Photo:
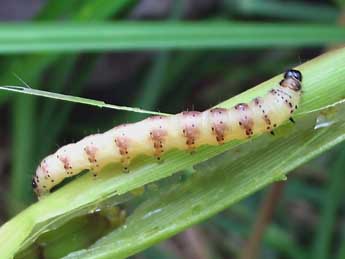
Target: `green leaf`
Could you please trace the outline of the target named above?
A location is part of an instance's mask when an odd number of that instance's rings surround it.
[[[131,197],[130,192],[147,184],[169,176],[178,171],[195,166],[195,173],[184,182],[175,182],[168,191],[148,191],[149,198],[133,211],[124,226],[114,231],[89,248],[70,255],[69,258],[118,258],[127,257],[188,227],[209,217],[268,184],[285,178],[286,173],[345,139],[343,99],[345,95],[345,48],[319,57],[298,67],[304,75],[303,86],[304,93],[298,114],[296,116],[297,125],[286,124],[279,128],[275,137],[264,134],[250,141],[233,141],[221,146],[206,146],[199,148],[193,156],[181,151],[172,151],[167,154],[164,163],[157,164],[153,158],[143,157],[136,159],[131,167],[131,173],[123,174],[119,165],[110,166],[95,181],[89,173],[78,178],[44,199],[30,207],[4,225],[0,230],[0,258],[6,258],[12,256],[19,250],[29,246],[43,232],[57,227],[72,218],[108,204],[118,204]],[[247,101],[256,96],[265,94],[267,90],[275,86],[283,76],[279,75],[254,88],[221,104],[222,107],[230,107],[239,102]],[[330,121],[318,125],[319,129],[315,130],[316,120],[321,115]],[[208,160],[217,155],[221,156]]]
[[[314,244],[312,248],[311,254],[313,254],[313,258],[320,259],[325,259],[330,257],[331,255],[332,233],[334,232],[337,215],[337,211],[339,210],[343,200],[343,184],[345,180],[344,168],[345,166],[345,148],[343,148],[340,153],[330,173],[330,181],[328,182],[328,186],[326,196],[322,205],[321,215],[319,220],[320,224],[317,226],[315,236]]]
[[[115,105],[106,103],[103,101],[96,100],[88,98],[79,97],[75,96],[67,95],[40,90],[27,87],[17,86],[0,86],[0,90],[13,92],[20,93],[26,95],[30,95],[44,97],[53,99],[66,101],[74,103],[84,104],[94,106],[101,108],[106,108],[118,110],[127,111],[146,114],[161,115],[168,115],[168,114],[152,111],[145,110],[140,108],[136,108],[124,106]]]
[[[91,51],[95,52],[113,50],[164,49],[187,49],[210,48],[252,48],[277,46],[282,47],[319,46],[326,44],[345,43],[345,35],[341,26],[302,24],[286,24],[282,23],[268,24],[232,23],[224,21],[212,21],[210,22],[146,22],[86,23],[50,23],[0,24],[0,53],[57,52]]]
[[[249,0],[245,1],[239,0],[225,0],[225,5],[230,13],[238,13],[242,15],[253,16],[261,16],[266,18],[270,17],[273,18],[284,19],[299,20],[319,22],[328,23],[334,24],[339,16],[341,12],[336,8],[332,6],[328,5],[323,5],[305,2],[297,1],[290,1],[286,2],[271,0],[267,0],[263,1],[259,0]]]

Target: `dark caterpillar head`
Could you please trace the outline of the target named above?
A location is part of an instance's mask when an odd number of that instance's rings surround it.
[[[280,85],[283,87],[287,87],[297,92],[301,90],[302,86],[301,85],[302,79],[302,75],[300,71],[291,69],[289,70],[287,70],[284,75],[284,79],[280,82]]]
[[[284,79],[291,78],[297,79],[298,81],[302,82],[302,75],[300,71],[291,69],[289,70],[287,70],[284,75]]]

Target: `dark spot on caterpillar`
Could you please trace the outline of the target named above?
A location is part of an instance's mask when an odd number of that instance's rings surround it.
[[[60,156],[59,159],[62,163],[65,170],[71,169],[70,161],[68,157],[66,156]]]
[[[236,110],[245,111],[249,108],[248,104],[244,103],[240,103],[236,105],[235,104],[235,108]]]
[[[252,129],[248,128],[248,130],[247,128],[245,132],[247,136],[251,136],[253,133]]]
[[[195,117],[200,115],[202,113],[198,111],[186,111],[182,112],[183,117],[184,116],[188,116]]]
[[[215,108],[211,110],[210,115],[211,116],[210,121],[212,124],[212,133],[215,137],[215,138],[218,143],[219,144],[223,144],[224,136],[227,135],[230,130],[228,123],[227,123],[229,119],[228,114],[228,110],[223,108]]]
[[[89,162],[92,163],[97,163],[96,155],[98,150],[96,147],[92,146],[87,146],[83,148],[85,149],[84,150],[87,156]]]
[[[241,103],[240,107],[242,117],[243,116],[241,120],[240,121],[241,124],[240,125],[241,127],[244,131],[247,136],[251,135],[252,133],[252,129],[254,126],[254,122],[252,118],[252,115],[249,110],[249,106],[247,105],[242,105]]]
[[[119,153],[122,155],[128,154],[125,152],[128,152],[128,148],[129,140],[127,138],[120,136],[122,137],[117,137],[115,142],[119,150]]]
[[[152,133],[150,137],[153,144],[153,149],[154,147],[153,154],[154,156],[158,157],[164,152],[162,148],[163,148],[163,144],[164,140],[167,135],[167,131],[162,129],[155,129],[151,131]]]
[[[242,122],[239,122],[239,125],[242,126]]]
[[[196,140],[199,136],[200,132],[199,129],[198,120],[201,113],[196,111],[191,111],[193,112],[184,112],[183,115],[184,115],[182,118],[181,125],[183,129],[183,135],[186,139],[186,141],[187,149],[190,150],[195,148],[194,145]],[[197,116],[199,117],[197,117],[193,116],[193,114]]]

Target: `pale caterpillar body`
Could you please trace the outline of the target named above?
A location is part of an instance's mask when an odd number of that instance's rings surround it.
[[[121,163],[127,172],[130,163],[133,158],[141,154],[155,157],[159,160],[166,151],[173,149],[192,151],[202,145],[218,145],[235,139],[239,140],[249,138],[254,135],[270,132],[289,118],[293,121],[291,116],[300,103],[302,74],[296,70],[288,70],[284,75],[283,79],[278,86],[270,90],[265,96],[255,98],[251,102],[239,104],[229,109],[219,108],[210,109],[203,112],[189,111],[170,116],[154,116],[133,124],[123,124],[101,134],[90,135],[76,143],[70,144],[62,147],[53,154],[45,158],[39,165],[33,178],[32,185],[38,197],[47,194],[56,185],[66,178],[77,174],[84,170],[92,170],[95,174],[108,164],[117,162]]]

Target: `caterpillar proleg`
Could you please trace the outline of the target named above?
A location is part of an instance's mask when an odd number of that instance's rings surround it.
[[[45,158],[38,167],[32,181],[32,185],[38,197],[48,194],[52,188],[66,178],[77,174],[84,170],[91,170],[96,173],[110,163],[121,163],[126,171],[132,159],[140,154],[157,157],[158,161],[167,150],[176,149],[191,151],[202,145],[218,145],[235,139],[239,140],[271,131],[288,119],[293,120],[291,116],[298,107],[302,91],[301,92],[302,73],[296,70],[288,70],[277,87],[271,89],[265,96],[255,98],[248,103],[240,103],[229,109],[219,108],[213,108],[203,112],[193,111],[187,111],[171,116],[153,116],[136,123],[120,125],[104,133],[87,136],[78,142],[61,147],[53,154]]]

